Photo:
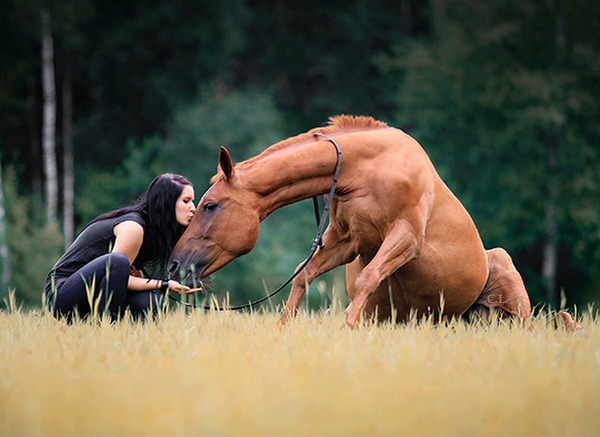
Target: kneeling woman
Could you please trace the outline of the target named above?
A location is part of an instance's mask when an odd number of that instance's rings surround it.
[[[174,246],[191,219],[195,210],[193,185],[181,175],[164,174],[158,176],[152,181],[140,203],[104,214],[89,223],[48,274],[45,289],[48,306],[55,317],[71,320],[76,311],[82,318],[92,312],[88,290],[93,291],[92,301],[97,307],[98,314],[108,311],[114,319],[128,309],[135,315],[139,315],[150,310],[155,311],[163,306],[162,297],[155,290],[170,291],[185,295],[197,291],[172,280],[166,281],[141,277],[141,269],[148,266],[163,271]]]

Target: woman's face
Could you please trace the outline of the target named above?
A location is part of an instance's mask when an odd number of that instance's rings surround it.
[[[176,202],[175,209],[176,219],[179,224],[183,226],[188,226],[192,218],[195,211],[194,198],[194,191],[193,187],[189,185],[185,185],[181,193]]]

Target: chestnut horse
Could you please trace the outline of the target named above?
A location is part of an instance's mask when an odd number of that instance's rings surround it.
[[[339,266],[346,265],[346,286],[351,302],[346,311],[346,323],[353,328],[362,317],[383,320],[396,315],[396,321],[405,320],[413,311],[419,317],[426,315],[449,317],[463,315],[469,308],[482,309],[495,307],[504,315],[526,317],[530,315],[530,302],[523,282],[506,251],[499,249],[485,250],[477,229],[467,211],[438,175],[425,151],[414,139],[402,131],[368,117],[338,116],[330,119],[330,124],[275,144],[257,156],[234,166],[227,150],[221,147],[218,173],[212,180],[213,184],[201,199],[191,223],[175,247],[171,256],[170,273],[195,271],[201,280],[253,248],[258,238],[260,222],[276,209],[329,191],[336,166],[336,151],[331,141],[318,134],[329,136],[341,148],[341,167],[322,247],[318,249],[302,273],[295,278],[282,317],[283,322],[296,313],[308,285],[318,276]]]

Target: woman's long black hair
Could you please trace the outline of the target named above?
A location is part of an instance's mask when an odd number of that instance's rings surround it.
[[[139,252],[145,254],[150,260],[141,260],[141,262],[149,261],[150,265],[146,267],[155,268],[162,272],[165,268],[173,248],[185,229],[177,222],[175,208],[176,202],[186,185],[192,186],[191,182],[181,175],[166,173],[158,176],[151,182],[141,199],[137,204],[106,213],[93,220],[90,224],[103,219],[117,217],[130,212],[139,212],[146,222],[143,245]],[[145,266],[135,264],[140,269]]]

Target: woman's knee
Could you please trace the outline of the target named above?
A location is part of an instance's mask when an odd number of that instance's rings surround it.
[[[123,288],[123,292],[126,292],[128,279],[130,274],[130,267],[129,260],[123,253],[112,253],[104,256],[107,258],[105,260],[107,273],[102,281],[108,281],[115,286],[119,288]]]
[[[118,252],[114,252],[107,255],[107,264],[111,270],[115,269],[116,270],[124,270],[129,274],[130,265],[129,260],[126,255]]]

